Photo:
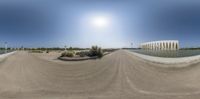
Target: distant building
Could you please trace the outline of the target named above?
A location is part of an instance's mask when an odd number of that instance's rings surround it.
[[[179,48],[179,41],[177,40],[163,40],[159,41],[155,41],[143,43],[140,45],[140,48],[147,50],[178,50]]]

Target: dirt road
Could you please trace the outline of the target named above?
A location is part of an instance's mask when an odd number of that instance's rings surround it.
[[[81,62],[69,62],[65,64],[57,62],[49,61],[40,58],[30,53],[24,52],[18,52],[8,58],[0,63],[0,99],[199,99],[200,95],[200,63],[194,64],[191,66],[184,68],[163,68],[161,64],[149,63],[131,54],[129,54],[125,51],[119,50],[100,59]]]

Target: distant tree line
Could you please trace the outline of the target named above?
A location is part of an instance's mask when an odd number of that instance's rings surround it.
[[[142,49],[140,48],[121,48],[124,49],[131,50],[132,49],[133,50]]]
[[[23,46],[19,48],[14,48],[8,47],[7,50],[19,50],[34,51],[61,51],[65,50],[65,48],[57,47],[48,47],[50,48],[45,47],[31,48],[23,47]],[[89,50],[92,48],[84,48],[72,47],[68,47],[70,48],[66,48],[66,50]],[[105,51],[103,52],[112,52],[118,50],[117,48],[106,48],[101,50]],[[0,50],[5,50],[5,47],[0,47]]]
[[[116,48],[107,48],[102,50],[104,51],[102,52],[113,52],[120,49]]]
[[[179,50],[200,50],[200,47],[196,47],[198,48],[182,48]]]
[[[15,48],[8,47],[7,50],[43,50],[41,51],[50,50],[65,50],[66,49],[65,48],[55,47],[49,48],[44,47],[32,48],[25,48],[27,47],[23,48],[25,47]],[[76,48],[68,47],[70,48],[66,48],[67,50],[86,50],[90,48],[80,48],[74,47]],[[0,47],[0,50],[5,50],[5,47]]]
[[[55,47],[49,48],[43,47],[39,47],[37,48],[23,48],[24,50],[40,50],[44,51],[49,50],[65,50],[65,48]],[[80,48],[76,47],[72,48],[74,47],[68,47],[70,48],[66,48],[66,50],[86,50],[90,48]],[[21,49],[22,49],[22,48],[21,48]]]
[[[14,50],[14,48],[12,48],[8,47],[7,50]],[[5,50],[5,48],[1,47],[0,46],[0,50]]]

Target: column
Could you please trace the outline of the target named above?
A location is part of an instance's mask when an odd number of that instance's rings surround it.
[[[179,48],[179,45],[177,41],[176,43],[176,50],[180,49]]]
[[[168,46],[168,42],[166,42],[166,49],[167,51],[169,47]]]
[[[171,42],[171,50],[175,49],[173,47],[173,42]]]

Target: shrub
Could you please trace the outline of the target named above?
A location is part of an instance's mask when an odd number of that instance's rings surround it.
[[[70,46],[68,50],[73,50],[72,46],[71,48]]]
[[[87,55],[83,52],[80,52],[79,56],[81,57],[85,57]]]
[[[68,52],[63,52],[61,55],[61,57],[74,57],[74,52],[72,51],[66,51]]]
[[[81,56],[79,57],[84,57],[89,55],[89,52],[87,51],[80,51],[82,52],[78,52],[75,54]]]
[[[102,57],[103,56],[103,52],[101,48],[98,48],[97,51],[97,55],[98,57]]]
[[[102,57],[103,56],[103,52],[101,48],[97,46],[92,46],[92,47],[89,52],[89,56],[92,56],[90,57],[95,56]]]
[[[66,56],[66,52],[62,52],[60,57],[62,57]]]

